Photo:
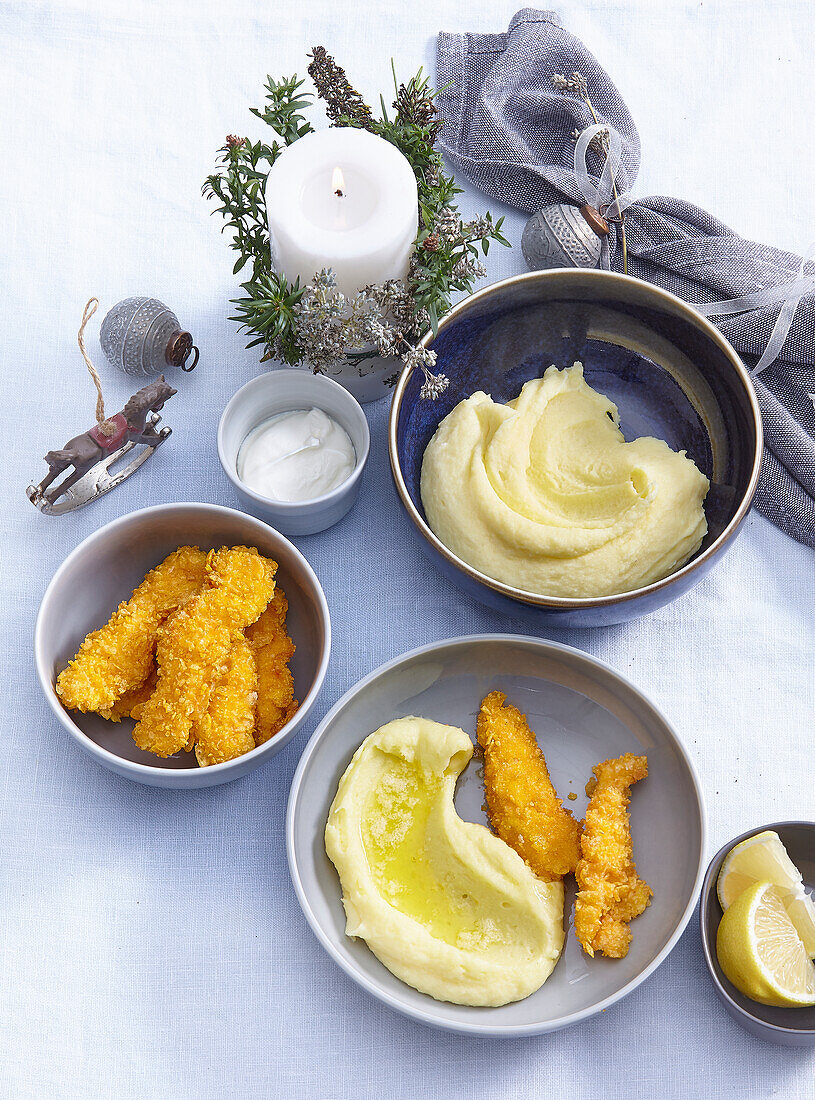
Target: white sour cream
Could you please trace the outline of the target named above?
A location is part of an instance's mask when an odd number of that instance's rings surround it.
[[[237,473],[242,482],[259,495],[272,499],[291,502],[311,500],[332,491],[349,477],[356,465],[355,451],[349,436],[337,422],[320,409],[314,408],[307,410],[295,410],[279,414],[263,422],[249,433],[242,444],[237,459]]]

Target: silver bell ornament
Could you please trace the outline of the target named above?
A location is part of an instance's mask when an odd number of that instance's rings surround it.
[[[112,364],[131,376],[147,376],[161,374],[171,365],[190,372],[198,362],[199,352],[190,333],[183,330],[176,315],[162,303],[155,299],[144,297],[132,297],[122,301],[112,308],[103,319],[100,330],[100,344],[105,355]],[[195,356],[188,365],[187,360],[193,351]]]
[[[571,267],[582,268],[596,268],[600,260],[603,240],[609,233],[609,225],[605,218],[589,205],[578,207],[567,204],[556,204],[544,208],[530,217],[523,231],[521,246],[526,263],[531,270]]]

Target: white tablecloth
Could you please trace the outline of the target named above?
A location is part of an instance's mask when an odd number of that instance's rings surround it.
[[[96,766],[67,739],[42,700],[32,668],[31,629],[45,584],[69,550],[105,521],[145,504],[184,499],[234,503],[215,454],[215,426],[228,396],[259,369],[228,319],[232,257],[198,191],[227,132],[260,132],[247,107],[260,103],[265,75],[304,71],[306,50],[324,42],[368,97],[389,88],[391,54],[401,76],[432,63],[437,30],[503,30],[515,8],[489,0],[309,0],[50,0],[5,0],[0,7],[0,98],[5,167],[0,176],[3,406],[2,747],[0,754],[0,1095],[18,1098],[376,1097],[385,1100],[434,1097],[815,1097],[815,1052],[787,1051],[751,1040],[722,1011],[705,972],[695,921],[657,974],[622,1003],[572,1031],[521,1041],[476,1041],[428,1030],[385,1009],[352,984],[322,952],[300,913],[285,868],[283,817],[289,781],[309,731],[342,692],[379,663],[417,644],[465,632],[527,629],[445,588],[420,555],[392,490],[385,445],[386,401],[368,408],[374,441],[359,505],[337,529],[298,541],[325,585],[335,628],[331,669],[310,726],[268,766],[233,784],[186,794],[130,785]],[[705,207],[746,235],[801,251],[812,237],[815,19],[809,0],[742,4],[588,0],[561,4],[563,21],[593,49],[617,81],[639,126],[644,150],[639,192],[676,193]],[[681,731],[700,771],[707,796],[710,854],[736,832],[771,820],[815,816],[813,745],[814,556],[754,515],[728,557],[689,596],[647,619],[606,630],[555,634],[607,661],[641,686]],[[99,503],[64,519],[44,518],[24,499],[25,484],[45,473],[41,455],[92,421],[94,394],[74,342],[81,311],[91,293],[107,308],[129,294],[151,294],[167,302],[196,336],[202,360],[164,412],[174,438],[135,478]],[[90,340],[112,409],[134,388],[102,360],[94,330]],[[490,279],[523,269],[518,248],[490,252]],[[508,214],[509,236],[518,243],[523,218]],[[461,204],[481,210],[485,200],[468,189]]]

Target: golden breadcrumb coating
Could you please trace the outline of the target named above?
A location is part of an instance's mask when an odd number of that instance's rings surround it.
[[[246,637],[253,650],[257,664],[258,690],[254,739],[258,745],[267,741],[287,723],[297,710],[299,703],[294,698],[294,683],[288,664],[296,648],[286,630],[286,617],[288,605],[285,593],[278,587],[270,604],[254,624],[247,629]]]
[[[101,716],[111,721],[117,722],[129,717],[137,720],[141,705],[149,699],[155,690],[157,679],[157,669],[154,663],[144,683],[122,695],[113,705],[110,709],[100,711]]]
[[[200,766],[204,767],[230,760],[252,750],[255,746],[253,734],[255,722],[255,709],[257,694],[257,674],[253,650],[242,635],[228,654],[223,672],[214,687],[205,713],[193,727],[191,735],[195,742],[195,754]]]
[[[592,957],[597,950],[612,958],[624,958],[628,951],[632,935],[627,923],[639,915],[650,903],[652,890],[637,874],[633,858],[628,808],[631,785],[648,775],[647,757],[627,753],[617,759],[604,761],[593,768],[595,779],[588,782],[586,791],[590,798],[581,839],[582,856],[576,870],[578,889],[575,911],[575,932],[585,951]]]
[[[484,775],[487,810],[491,825],[499,837],[519,854],[538,876],[547,881],[554,881],[573,871],[579,858],[580,825],[562,805],[552,784],[544,756],[523,714],[512,705],[504,705],[506,696],[495,690],[482,701],[477,723],[477,736],[485,756]]]
[[[165,619],[203,586],[205,577],[206,555],[196,547],[184,546],[170,555],[147,575],[128,601],[121,603],[106,625],[87,636],[74,659],[57,679],[56,690],[66,708],[83,711],[107,712],[126,693],[137,689],[146,679],[152,666],[158,631]]]
[[[256,549],[238,546],[210,552],[206,565],[207,574],[205,587],[167,620],[159,635],[156,653],[159,674],[155,693],[140,707],[140,718],[133,732],[134,741],[141,748],[165,758],[185,748],[194,724],[200,721],[209,703],[211,692],[230,651],[246,627],[256,620],[272,597],[277,563],[259,555]]]

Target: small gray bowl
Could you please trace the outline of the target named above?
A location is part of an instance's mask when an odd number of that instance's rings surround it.
[[[36,667],[41,686],[55,716],[82,749],[102,765],[124,777],[153,786],[189,789],[209,786],[237,778],[264,763],[284,747],[305,722],[319,694],[328,665],[331,635],[328,607],[320,583],[306,560],[289,541],[261,521],[234,510],[204,503],[173,503],[139,510],[107,524],[81,542],[55,573],[43,597],[35,628],[34,647]],[[233,760],[201,769],[190,752],[164,760],[137,748],[132,739],[130,719],[114,724],[97,715],[66,711],[55,691],[55,678],[77,651],[86,634],[104,624],[120,602],[127,599],[149,570],[175,549],[187,543],[206,549],[227,545],[250,545],[279,562],[277,577],[289,600],[287,627],[297,647],[291,666],[300,707],[290,722],[268,742]]]
[[[345,516],[356,500],[370,445],[369,426],[360,404],[344,387],[324,376],[299,369],[279,369],[260,375],[239,389],[226,406],[219,422],[217,441],[220,462],[245,508],[288,535],[297,536],[315,533],[331,527]],[[252,430],[275,414],[312,407],[320,409],[335,420],[346,431],[354,447],[356,464],[349,477],[329,493],[310,500],[294,502],[276,500],[259,494],[242,482],[237,472],[237,460],[241,445]]]
[[[719,872],[726,857],[735,845],[761,832],[769,830],[777,833],[810,890],[815,886],[815,822],[788,821],[759,826],[735,837],[719,850],[709,865],[702,887],[700,906],[700,930],[705,961],[718,996],[731,1016],[753,1036],[780,1045],[802,1047],[815,1047],[815,1006],[806,1008],[782,1008],[765,1005],[751,1000],[739,992],[724,975],[718,961],[716,946],[718,926],[723,914],[716,888]]]
[[[325,717],[306,746],[291,785],[286,824],[287,853],[292,881],[306,918],[326,952],[356,983],[387,1005],[428,1025],[481,1036],[510,1037],[553,1031],[603,1012],[645,980],[669,954],[692,915],[702,877],[705,823],[701,789],[691,761],[677,734],[637,688],[600,661],[569,647],[531,637],[494,634],[447,640],[414,650],[377,669],[349,690]],[[568,929],[563,954],[548,982],[524,1000],[494,1008],[464,1006],[438,1001],[404,984],[379,962],[363,941],[346,937],[340,882],[323,846],[326,821],[340,778],[363,739],[385,722],[410,714],[461,727],[473,737],[481,698],[498,688],[526,714],[542,745],[559,796],[577,795],[565,802],[579,819],[586,813],[585,785],[594,764],[627,751],[647,753],[650,776],[633,789],[631,811],[634,856],[639,870],[655,893],[651,904],[632,926],[633,942],[625,959],[586,958],[569,925],[575,885],[567,879],[564,924]],[[477,761],[471,761],[457,782],[455,808],[465,820],[485,823],[483,783]]]

